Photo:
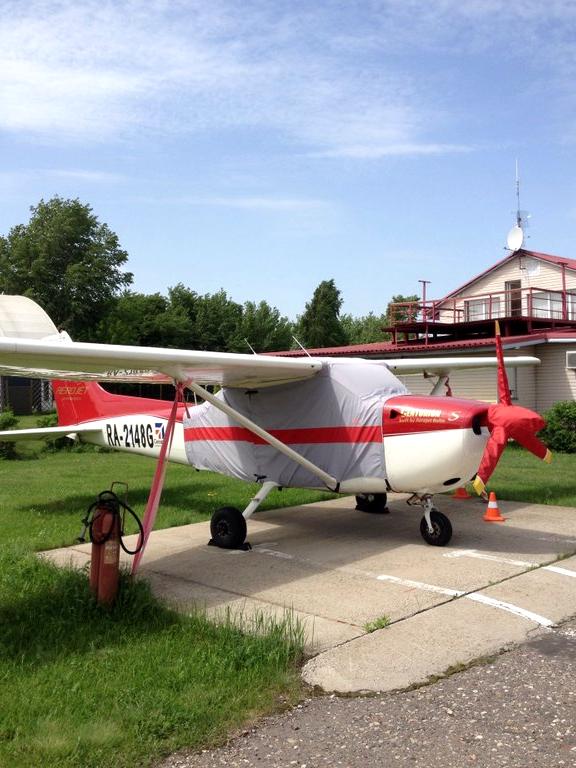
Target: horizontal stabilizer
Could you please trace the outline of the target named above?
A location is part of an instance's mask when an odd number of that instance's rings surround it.
[[[78,434],[84,434],[91,433],[96,435],[102,432],[101,428],[96,428],[92,426],[80,425],[72,425],[68,426],[30,429],[0,431],[0,442],[15,442],[28,439],[34,440],[47,439],[53,439],[68,436],[72,439]]]

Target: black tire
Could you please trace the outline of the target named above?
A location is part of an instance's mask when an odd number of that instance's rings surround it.
[[[377,494],[362,494],[356,496],[356,510],[364,512],[380,514],[389,512],[387,505],[387,493],[379,493]]]
[[[430,516],[433,529],[432,533],[429,531],[425,516],[422,517],[420,525],[420,531],[423,538],[428,544],[435,546],[444,546],[452,539],[452,527],[449,519],[442,513],[437,510],[432,510]]]
[[[242,514],[237,508],[231,507],[224,507],[215,511],[211,518],[210,527],[212,539],[211,543],[221,548],[228,549],[238,549],[244,544],[247,533],[247,528],[246,521]]]

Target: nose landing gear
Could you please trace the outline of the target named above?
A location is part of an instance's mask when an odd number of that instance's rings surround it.
[[[432,496],[428,494],[421,496],[415,495],[406,501],[411,505],[418,505],[424,507],[424,514],[420,523],[420,532],[424,540],[429,544],[433,546],[444,546],[449,543],[452,537],[452,526],[449,519],[442,513],[433,506]]]

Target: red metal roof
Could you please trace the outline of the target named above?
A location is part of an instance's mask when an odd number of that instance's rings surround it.
[[[509,254],[499,261],[487,269],[480,273],[446,295],[443,299],[438,301],[438,303],[455,295],[461,292],[470,285],[501,266],[508,261],[518,256],[523,256],[542,260],[557,265],[566,264],[567,268],[576,271],[576,260],[524,249]]]
[[[361,356],[406,356],[415,353],[426,352],[433,355],[439,352],[444,352],[491,347],[495,345],[495,338],[484,338],[446,342],[409,344],[395,345],[391,342],[378,342],[369,344],[353,345],[336,347],[309,349],[308,353],[313,356],[332,357]],[[552,339],[560,339],[567,342],[574,341],[576,344],[576,331],[548,331],[518,336],[510,336],[502,339],[504,348],[511,348],[521,345],[529,345],[548,342]],[[270,353],[281,356],[300,357],[305,356],[304,352],[299,349],[282,352]]]

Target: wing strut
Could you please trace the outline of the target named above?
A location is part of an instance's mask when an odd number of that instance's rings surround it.
[[[200,385],[192,381],[186,381],[185,386],[242,425],[282,453],[321,479],[330,491],[339,492],[340,484],[338,480],[307,459],[236,410],[223,401],[217,398]]]

